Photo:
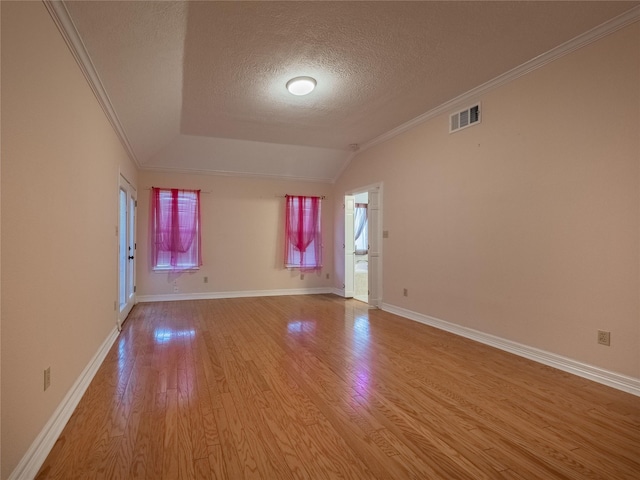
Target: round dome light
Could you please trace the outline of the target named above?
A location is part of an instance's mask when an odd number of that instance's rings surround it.
[[[286,87],[291,94],[299,96],[306,95],[313,91],[317,83],[315,79],[311,77],[306,76],[302,76],[291,79],[287,82]]]

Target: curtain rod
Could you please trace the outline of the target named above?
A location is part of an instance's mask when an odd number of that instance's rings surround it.
[[[286,198],[290,196],[297,196],[295,195],[286,194],[284,195],[275,195],[275,197],[280,198]],[[327,197],[323,195],[321,196],[315,196],[311,195],[310,197],[314,197],[322,199],[324,199]],[[310,196],[308,195],[297,195],[300,196]]]
[[[284,195],[275,195],[276,198],[286,198],[289,196],[296,196],[294,195],[286,194]],[[209,191],[201,191],[202,194],[210,194],[213,192]],[[326,198],[325,194],[320,196],[314,196],[318,198],[324,199]],[[149,191],[154,187],[147,187],[143,189]],[[196,189],[182,189],[185,190],[198,190]],[[310,196],[308,195],[298,195],[301,196]],[[312,194],[311,197],[314,197]]]
[[[200,193],[203,194],[210,194],[213,192],[209,191],[206,191],[200,190]],[[151,190],[155,187],[148,187],[146,188],[143,189],[149,191]],[[199,190],[197,189],[178,189],[181,190]],[[159,188],[161,188],[160,186]],[[169,190],[168,188],[167,190]]]

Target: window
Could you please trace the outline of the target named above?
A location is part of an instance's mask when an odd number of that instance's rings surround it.
[[[355,248],[355,255],[363,255],[368,253],[368,205],[363,203],[356,203],[354,213],[354,226]]]
[[[197,269],[202,264],[201,251],[200,216],[200,190],[187,190],[152,188],[151,218],[152,268],[156,270],[180,270]]]
[[[286,195],[285,247],[285,268],[299,268],[307,270],[321,270],[322,264],[321,204],[321,198],[317,197],[295,196]]]

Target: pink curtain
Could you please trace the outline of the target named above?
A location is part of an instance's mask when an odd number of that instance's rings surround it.
[[[153,223],[152,254],[153,267],[165,267],[175,270],[199,267],[202,263],[200,233],[200,190],[185,190],[152,188],[152,215],[151,219]]]
[[[308,270],[320,270],[322,266],[322,244],[320,220],[321,208],[321,198],[317,197],[297,196],[286,195],[285,249],[285,266],[301,268]]]

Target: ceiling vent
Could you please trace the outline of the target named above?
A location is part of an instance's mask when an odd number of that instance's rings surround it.
[[[480,103],[460,111],[455,113],[450,116],[450,126],[449,133],[452,133],[470,126],[480,123],[481,118],[480,113]]]

